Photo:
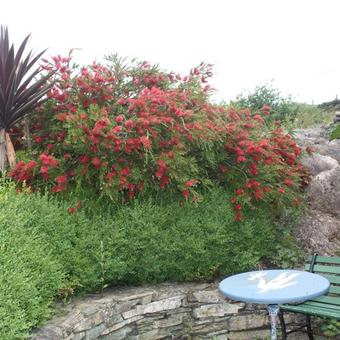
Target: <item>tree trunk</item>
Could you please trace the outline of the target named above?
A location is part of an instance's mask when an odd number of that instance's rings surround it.
[[[9,163],[9,164],[11,168],[15,167],[16,163],[16,156],[13,144],[12,143],[11,139],[8,133],[6,133],[6,146],[7,156]]]
[[[7,160],[6,143],[6,134],[4,129],[1,129],[0,132],[0,171],[4,172],[6,164]]]

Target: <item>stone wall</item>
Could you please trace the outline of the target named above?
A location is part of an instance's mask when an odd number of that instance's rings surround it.
[[[269,324],[266,312],[265,306],[247,304],[229,300],[220,295],[215,284],[160,284],[162,285],[117,289],[111,290],[99,295],[93,295],[71,303],[58,312],[66,315],[56,317],[47,325],[35,331],[32,335],[32,340],[48,340],[70,339],[74,340],[89,339],[117,340],[121,339],[140,340],[163,339],[217,339],[221,340],[234,339],[268,339],[269,333]],[[288,323],[300,321],[295,317],[288,316]]]

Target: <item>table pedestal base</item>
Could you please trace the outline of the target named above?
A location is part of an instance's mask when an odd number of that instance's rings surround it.
[[[267,306],[267,309],[269,314],[271,326],[271,340],[277,340],[276,323],[277,317],[279,310],[279,306],[276,304],[271,304]]]

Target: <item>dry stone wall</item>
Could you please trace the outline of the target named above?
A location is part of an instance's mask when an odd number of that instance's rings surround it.
[[[218,292],[216,284],[160,284],[162,285],[117,289],[112,290],[100,295],[94,295],[78,301],[74,301],[60,312],[67,314],[55,318],[47,325],[35,331],[32,335],[32,340],[55,340],[68,339],[72,340],[91,339],[116,340],[122,339],[139,340],[164,339],[217,339],[221,340],[234,339],[268,339],[269,333],[269,324],[265,306],[261,305],[254,305],[237,302],[226,299]],[[288,316],[287,323],[297,323],[300,319],[296,316]]]

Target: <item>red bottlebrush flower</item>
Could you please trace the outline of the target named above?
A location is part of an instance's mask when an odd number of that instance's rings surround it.
[[[127,187],[128,190],[130,191],[134,191],[135,187],[136,186],[132,183],[129,183]]]
[[[126,104],[126,100],[122,98],[120,99],[116,102],[120,105],[125,105]]]
[[[263,197],[263,192],[261,190],[257,189],[254,191],[254,196],[256,200],[261,200]]]
[[[125,127],[128,129],[130,129],[134,126],[134,122],[130,119],[125,122]]]
[[[156,176],[159,180],[162,176],[163,177],[165,170],[165,169],[161,167],[159,168],[158,169],[156,173]]]
[[[25,162],[23,161],[19,161],[16,165],[15,170],[17,170],[24,166],[25,166]]]
[[[34,136],[33,139],[37,144],[41,144],[43,142],[43,138],[40,136]]]
[[[188,199],[190,195],[190,191],[188,190],[183,190],[182,192],[182,196],[186,199]]]
[[[71,154],[67,153],[65,153],[64,156],[63,155],[65,161],[71,158]]]
[[[272,157],[268,157],[264,160],[264,164],[269,165],[271,165],[273,162],[273,158]]]
[[[278,187],[278,192],[283,193],[285,193],[285,189],[281,187],[279,189]]]
[[[121,115],[120,115],[116,117],[115,121],[118,123],[122,123],[124,121],[124,117]]]
[[[100,168],[101,162],[99,158],[98,157],[94,157],[91,162],[94,167],[98,170]]]
[[[264,119],[259,115],[257,114],[253,116],[253,119],[261,123],[264,123]]]
[[[37,166],[39,164],[37,162],[32,160],[33,161],[28,162],[26,166],[28,168],[26,169],[31,169]]]
[[[63,176],[65,175],[56,177],[56,182],[59,184],[66,184],[67,182],[67,176]]]
[[[230,201],[232,204],[236,204],[237,203],[237,199],[234,197],[233,196],[230,200]]]
[[[86,155],[81,156],[79,158],[79,162],[82,164],[87,164],[90,160],[90,158]]]
[[[41,171],[42,174],[47,174],[48,172],[48,167],[46,166],[42,166],[40,171]]]
[[[47,144],[47,148],[49,152],[50,151],[53,149],[54,145],[52,144]]]
[[[243,217],[241,213],[238,211],[236,214],[236,218],[235,216],[236,221],[240,222],[243,221]]]
[[[237,156],[236,163],[240,163],[248,161],[247,160],[245,157],[241,156],[239,156],[238,158]]]
[[[251,180],[247,182],[246,187],[249,188],[256,188],[260,186],[260,183],[258,181],[254,180]]]
[[[140,137],[140,140],[144,147],[144,148],[149,149],[151,148],[152,144],[148,137],[147,136],[144,136]]]
[[[162,190],[170,183],[170,179],[166,176],[162,176],[164,177],[161,177],[160,182],[160,189]]]
[[[61,184],[59,184],[55,186],[50,190],[54,193],[57,193],[65,190],[66,188],[66,186]]]
[[[251,166],[251,174],[255,176],[258,175],[257,163],[256,165],[256,163],[252,163]]]
[[[68,210],[69,214],[74,214],[76,210],[74,207],[69,207]]]
[[[241,196],[244,192],[245,191],[241,188],[240,188],[235,191],[236,195]]]
[[[174,157],[174,152],[173,151],[169,151],[168,154],[167,153],[169,159],[173,159]]]
[[[241,204],[235,204],[234,208],[236,211],[240,211],[242,208]]]
[[[265,187],[264,186],[262,190],[264,191],[262,192],[269,193],[271,190],[271,188],[266,186]]]
[[[189,180],[185,182],[185,186],[187,187],[191,187],[195,185],[197,182],[197,180]]]
[[[166,168],[166,163],[162,160],[158,160],[158,166],[161,168]]]
[[[270,113],[271,107],[268,105],[264,105],[262,109],[262,113],[265,115],[269,115]]]
[[[290,179],[285,179],[284,182],[285,185],[288,186],[292,186],[294,183],[294,181]]]
[[[176,114],[177,117],[181,117],[185,114],[180,110],[176,110],[175,114]]]
[[[121,175],[123,176],[127,176],[131,174],[131,172],[130,168],[126,167],[121,170]]]

